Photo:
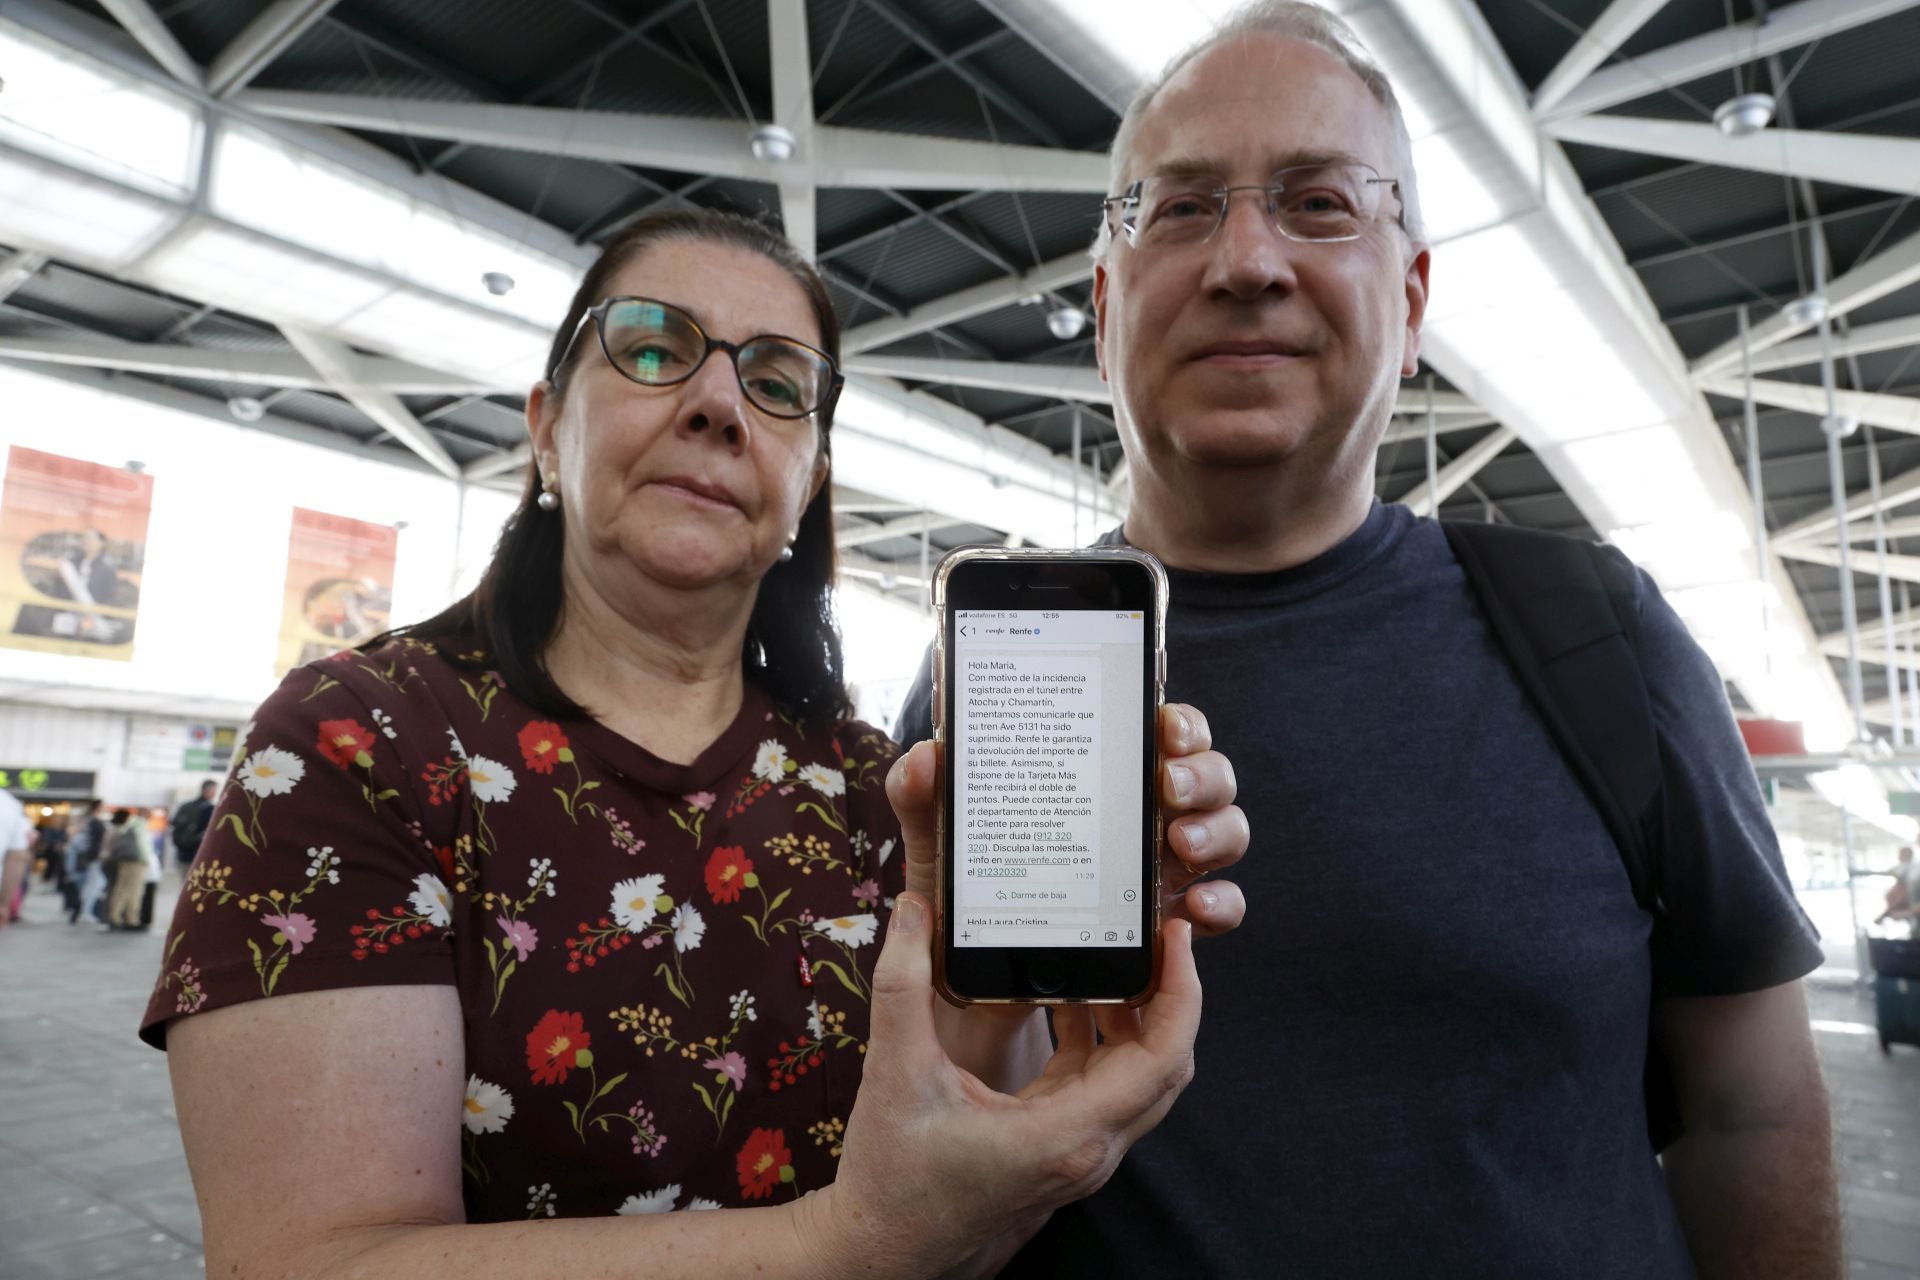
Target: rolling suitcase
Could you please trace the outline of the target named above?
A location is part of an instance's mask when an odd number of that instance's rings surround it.
[[[1877,1027],[1882,1053],[1890,1053],[1892,1043],[1920,1046],[1920,939],[1868,937],[1869,954],[1876,976],[1874,981]]]

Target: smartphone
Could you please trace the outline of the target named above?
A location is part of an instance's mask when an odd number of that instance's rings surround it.
[[[942,560],[933,585],[941,629],[936,640],[934,725],[945,756],[937,977],[939,989],[953,1003],[1142,1003],[1151,995],[1157,971],[1160,823],[1156,802],[1157,716],[1164,695],[1167,576],[1154,556],[1128,548],[1054,551],[977,547],[957,549]]]

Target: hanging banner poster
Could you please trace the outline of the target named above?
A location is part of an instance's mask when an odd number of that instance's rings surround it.
[[[3,492],[0,496],[0,646],[127,662],[132,656],[153,484],[151,476],[15,446],[10,448]]]
[[[357,644],[388,629],[398,534],[394,528],[300,508],[294,508],[276,675]]]

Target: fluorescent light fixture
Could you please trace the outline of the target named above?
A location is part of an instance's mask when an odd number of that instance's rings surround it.
[[[1435,245],[1503,220],[1507,212],[1465,156],[1452,133],[1436,133],[1415,139],[1412,149],[1420,204],[1429,240]]]
[[[334,331],[358,345],[495,382],[504,390],[525,391],[543,375],[549,334],[525,322],[444,301],[408,290],[394,290],[335,324]]]
[[[0,93],[0,141],[157,194],[184,198],[193,189],[200,132],[199,115],[185,98],[127,76],[13,23],[0,21],[0,68],[4,68],[5,91]]]
[[[416,283],[444,295],[549,326],[559,323],[577,283],[577,270],[493,232],[461,221],[442,210],[254,129],[231,125],[221,128],[216,144],[210,198],[212,209],[231,220],[340,259]],[[504,272],[516,282],[511,293],[494,294],[484,286],[488,271]]]
[[[65,165],[14,152],[0,144],[0,240],[49,253],[66,260],[112,271],[128,261],[184,216],[185,209],[79,172]]]
[[[1681,513],[1711,510],[1704,487],[1675,428],[1657,426],[1602,436],[1593,436],[1554,447],[1545,453],[1578,471],[1582,482],[1606,494],[1606,511],[1626,527],[1649,524]]]
[[[184,296],[200,299],[246,314],[323,329],[334,328],[393,291],[390,281],[331,262],[323,257],[239,229],[205,221],[176,238],[145,262],[137,274],[149,282]]]

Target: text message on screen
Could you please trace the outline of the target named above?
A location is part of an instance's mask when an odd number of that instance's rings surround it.
[[[1142,851],[1143,671],[1146,629],[1140,613],[1108,610],[962,610],[955,617],[955,771],[956,942],[963,946],[1139,946]]]

